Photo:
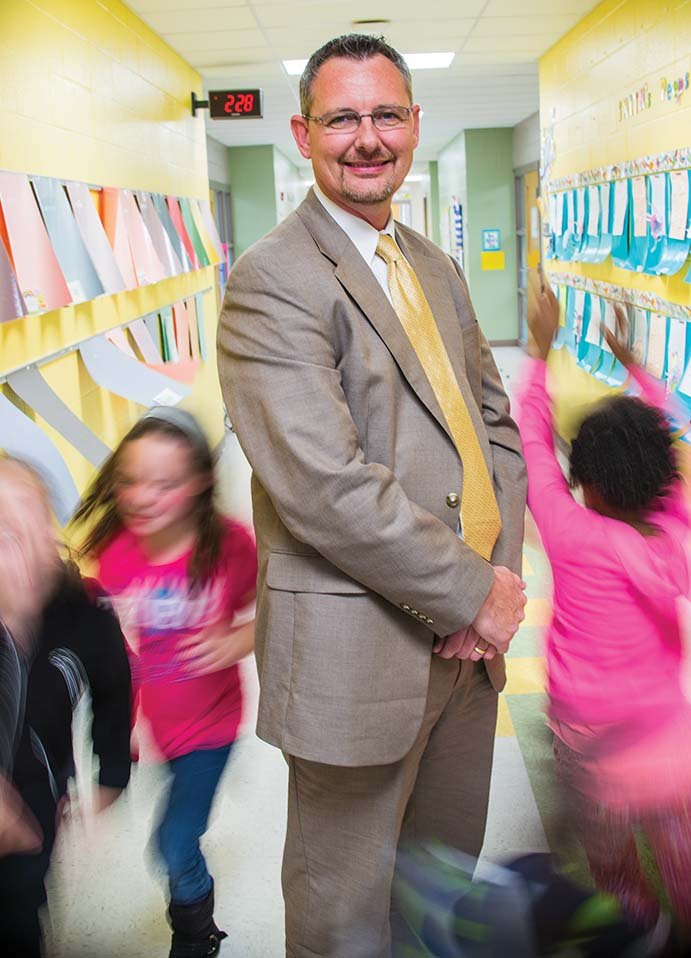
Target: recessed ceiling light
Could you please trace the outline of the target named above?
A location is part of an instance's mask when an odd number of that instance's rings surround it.
[[[411,70],[428,69],[437,69],[448,68],[451,64],[455,56],[455,52],[444,52],[440,53],[418,53],[402,54]],[[294,59],[290,60],[283,60],[283,65],[288,75],[295,76],[302,74],[307,64],[307,59]]]

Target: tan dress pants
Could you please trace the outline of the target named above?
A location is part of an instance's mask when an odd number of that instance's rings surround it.
[[[282,876],[286,913],[286,958],[387,958],[391,957],[390,898],[398,843],[436,839],[477,857],[484,840],[496,720],[497,696],[488,679],[484,664],[432,656],[427,702],[422,727],[409,753],[401,761],[388,765],[352,768],[326,765],[288,756],[289,770],[288,824]]]

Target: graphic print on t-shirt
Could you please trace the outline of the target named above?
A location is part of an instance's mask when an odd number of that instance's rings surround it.
[[[223,620],[225,594],[222,580],[217,578],[206,582],[193,591],[189,590],[189,580],[185,577],[164,575],[133,580],[122,592],[111,597],[124,633],[136,657],[132,667],[140,681],[183,681],[191,676],[177,652],[182,640]]]

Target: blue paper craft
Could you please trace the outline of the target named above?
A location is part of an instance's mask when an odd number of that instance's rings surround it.
[[[615,265],[621,268],[628,269],[631,225],[630,201],[631,195],[629,180],[623,179],[614,181],[610,195],[612,208],[611,215],[611,223],[612,239],[611,256]]]
[[[81,235],[62,183],[55,179],[37,176],[31,180],[52,246],[74,303],[82,302],[93,299],[105,292]]]

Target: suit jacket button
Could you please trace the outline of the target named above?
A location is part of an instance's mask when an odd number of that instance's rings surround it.
[[[446,502],[447,506],[454,509],[458,507],[460,503],[460,498],[458,494],[454,493],[449,493],[446,497]]]
[[[409,613],[411,610],[410,606],[406,604],[401,604],[400,608],[401,608],[404,612]]]
[[[416,617],[418,616],[418,611],[415,609],[411,609],[410,612],[410,614]]]

